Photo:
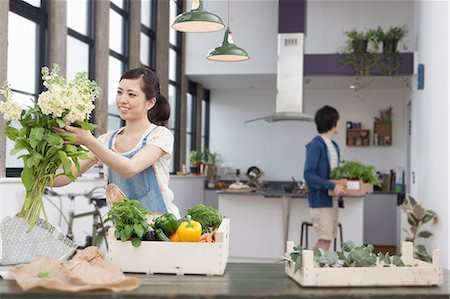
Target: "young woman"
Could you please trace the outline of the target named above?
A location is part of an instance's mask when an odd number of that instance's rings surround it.
[[[126,122],[125,126],[114,132],[109,132],[97,138],[92,135],[90,131],[68,125],[63,129],[55,128],[55,132],[68,133],[75,136],[75,141],[64,141],[68,143],[84,145],[90,149],[89,156],[93,159],[80,161],[80,172],[74,171],[76,175],[83,173],[99,161],[103,162],[105,169],[105,175],[108,184],[115,184],[131,199],[139,200],[144,207],[150,211],[164,213],[169,212],[174,214],[179,218],[178,208],[173,204],[173,192],[168,188],[169,178],[169,166],[173,148],[173,134],[165,127],[170,115],[170,107],[168,101],[160,92],[158,79],[154,72],[147,68],[137,68],[125,72],[120,79],[116,97],[116,106],[120,116]],[[70,179],[61,175],[54,182],[55,187],[62,186],[70,183]]]

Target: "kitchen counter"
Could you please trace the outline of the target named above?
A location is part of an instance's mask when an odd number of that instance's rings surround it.
[[[279,260],[285,251],[286,241],[292,241],[296,244],[300,244],[300,230],[302,221],[310,221],[308,202],[305,193],[287,193],[270,189],[270,192],[238,192],[222,191],[218,192],[218,205],[220,213],[230,219],[231,223],[230,231],[230,262],[244,262],[269,263]],[[363,204],[365,197],[344,197],[345,209],[339,209],[339,218],[343,228],[343,241],[351,240],[356,244],[363,244]],[[311,227],[310,229],[308,246],[313,247],[316,241],[316,237]],[[340,242],[336,245],[340,248]]]
[[[217,191],[217,194],[239,195],[255,196],[272,197],[279,197],[300,198],[307,198],[307,193],[301,192],[294,192],[290,193],[281,191],[281,190],[259,191],[244,191],[224,190],[220,190],[222,191]]]
[[[406,298],[410,299],[427,298],[449,298],[450,293],[449,280],[449,271],[444,269],[444,282],[441,286],[421,287],[375,287],[353,288],[303,288],[284,273],[284,264],[280,263],[274,264],[238,264],[228,263],[224,276],[217,276],[187,275],[183,276],[169,275],[132,275],[141,278],[141,284],[136,290],[116,293],[104,291],[81,292],[75,293],[66,293],[41,289],[30,292],[23,292],[14,280],[0,280],[0,298],[106,298],[366,298]]]

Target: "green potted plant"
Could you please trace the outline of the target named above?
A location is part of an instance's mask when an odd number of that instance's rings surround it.
[[[400,43],[406,35],[408,31],[405,24],[401,26],[391,26],[386,32],[380,27],[378,27],[374,34],[374,39],[377,45],[380,44],[382,45],[382,54],[380,60],[379,66],[381,74],[387,76],[392,76],[397,75],[402,63],[397,50],[399,41]],[[406,49],[406,46],[403,42],[403,49]]]
[[[347,185],[347,194],[351,196],[358,196],[373,192],[373,185],[379,186],[379,182],[376,176],[376,172],[374,166],[367,166],[357,161],[346,161],[339,166],[333,169],[330,175],[330,178],[339,184],[343,184]],[[348,181],[358,181],[358,183],[352,184],[360,187],[356,188],[351,187]]]
[[[209,149],[205,149],[205,150],[202,154],[202,163],[204,166],[204,172],[206,176],[210,179],[211,179],[215,176],[217,171],[216,162],[216,154],[210,152]]]
[[[374,33],[374,39],[376,43],[382,43],[383,54],[390,54],[398,52],[397,50],[398,44],[406,35],[408,31],[405,25],[400,26],[391,26],[386,32],[380,27],[377,28]],[[403,43],[403,49],[406,49],[406,45]]]
[[[411,196],[406,194],[402,207],[405,212],[407,216],[407,220],[409,225],[408,237],[405,240],[414,243],[414,254],[415,258],[428,262],[431,262],[432,260],[431,256],[429,255],[425,246],[421,244],[416,244],[416,240],[419,238],[428,238],[433,235],[430,231],[426,230],[419,231],[423,225],[431,221],[434,225],[438,221],[438,217],[435,212],[426,209]]]
[[[199,174],[200,172],[200,167],[202,160],[203,153],[200,151],[191,150],[189,155],[191,164],[190,168],[190,172],[192,173]]]
[[[341,60],[341,64],[345,66],[351,66],[354,70],[356,76],[365,76],[369,75],[370,71],[375,67],[378,62],[378,57],[375,52],[376,48],[375,37],[376,30],[371,29],[364,31],[358,31],[355,29],[352,30],[345,33],[347,37],[347,41],[342,53],[343,55]]]

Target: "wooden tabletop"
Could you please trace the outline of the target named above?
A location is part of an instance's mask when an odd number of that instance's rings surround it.
[[[384,298],[450,298],[449,278],[448,271],[444,270],[444,282],[441,286],[421,287],[380,287],[374,288],[370,287],[358,288],[303,288],[285,274],[283,263],[271,264],[238,264],[228,263],[224,276],[215,276],[187,275],[183,276],[169,275],[151,275],[133,274],[141,279],[141,286],[133,291],[116,293],[103,291],[95,291],[80,293],[65,293],[41,289],[26,293],[22,291],[15,281],[7,280],[0,280],[0,298],[130,298],[257,298]]]

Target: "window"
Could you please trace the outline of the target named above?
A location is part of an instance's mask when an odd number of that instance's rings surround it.
[[[125,124],[121,119],[116,108],[115,100],[116,96],[118,83],[122,74],[128,67],[128,44],[129,12],[128,1],[118,0],[110,0],[109,41],[110,45],[109,58],[108,99],[108,130],[116,130]]]
[[[174,133],[174,149],[171,172],[175,172],[181,168],[181,164],[185,164],[187,162],[180,162],[180,121],[181,73],[181,33],[175,30],[170,27],[169,48],[169,88],[168,86],[169,94],[169,102],[171,106],[171,116],[169,120],[169,129]],[[182,0],[170,0],[170,10],[169,21],[171,25],[177,15],[182,12]],[[189,167],[188,163],[185,167]]]
[[[191,150],[200,150],[196,148],[196,109],[197,105],[196,104],[197,100],[196,93],[196,84],[192,82],[189,82],[188,89],[187,97],[186,114],[186,165],[189,166],[190,162],[189,155]]]
[[[67,24],[68,28],[67,47],[67,79],[70,80],[79,72],[86,72],[91,80],[93,78],[95,70],[94,55],[93,23],[94,7],[94,2],[86,0],[79,0],[77,1],[67,1]]]
[[[202,112],[201,127],[201,148],[203,152],[207,149],[209,149],[209,133],[210,111],[210,91],[208,90],[204,90],[204,97],[201,102],[202,103],[201,114]]]
[[[156,32],[155,31],[156,7],[155,0],[141,0],[141,23],[140,46],[140,61],[142,65],[155,69]]]
[[[7,79],[11,86],[14,99],[24,104],[31,105],[36,101],[38,95],[43,89],[40,71],[42,66],[47,65],[46,56],[46,52],[48,48],[46,42],[46,6],[41,4],[41,1],[10,1],[10,10],[8,16],[8,40]],[[6,177],[15,177],[19,176],[23,166],[23,160],[17,158],[17,156],[10,156],[10,151],[14,145],[8,138],[6,144]]]

